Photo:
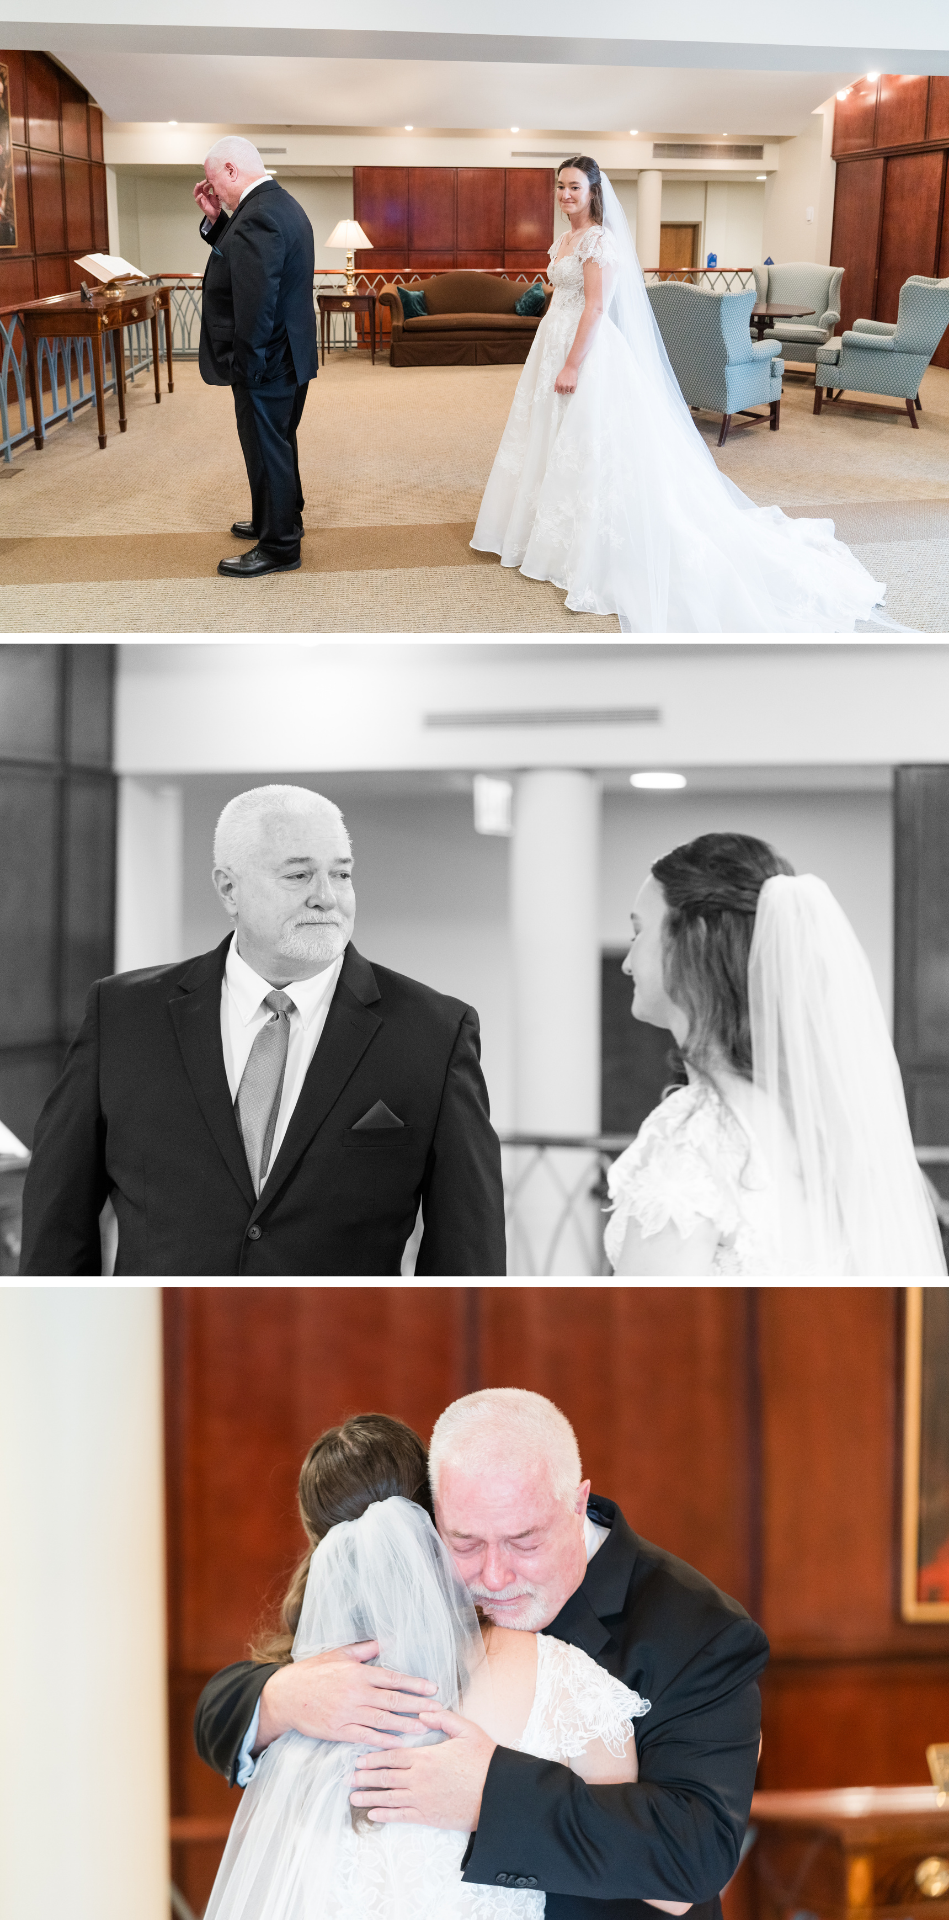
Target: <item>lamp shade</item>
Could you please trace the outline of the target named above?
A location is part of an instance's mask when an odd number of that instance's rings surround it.
[[[372,248],[373,244],[364,233],[359,223],[354,220],[340,220],[324,244],[328,247],[350,250],[360,248]]]

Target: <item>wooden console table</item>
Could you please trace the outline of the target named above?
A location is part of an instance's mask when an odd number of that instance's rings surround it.
[[[321,349],[321,364],[325,363],[325,352],[329,349],[330,337],[330,316],[335,313],[368,315],[370,331],[371,361],[375,365],[376,323],[376,295],[371,292],[356,292],[349,294],[344,291],[339,293],[318,293],[318,304],[320,319]]]
[[[158,313],[164,311],[169,393],[174,392],[170,300],[169,288],[144,285],[112,294],[98,294],[86,302],[79,293],[69,293],[27,303],[18,309],[26,340],[35,446],[40,451],[46,442],[42,426],[38,342],[43,338],[89,338],[91,343],[100,450],[107,446],[104,400],[103,335],[111,333],[121,433],[127,431],[123,329],[134,322],[150,320],[156,404],[161,401]]]
[[[944,1920],[947,1915],[947,1811],[932,1786],[755,1793],[750,1817],[758,1831],[751,1857],[759,1920],[786,1920],[809,1913],[825,1920]]]

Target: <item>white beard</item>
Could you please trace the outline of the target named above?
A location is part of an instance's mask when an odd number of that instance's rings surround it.
[[[315,961],[333,961],[342,954],[347,943],[347,935],[344,929],[335,923],[307,924],[287,929],[281,939],[280,953],[290,959],[300,960],[311,964]]]

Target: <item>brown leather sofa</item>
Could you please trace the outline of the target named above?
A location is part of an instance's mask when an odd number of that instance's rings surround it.
[[[391,320],[390,363],[393,367],[466,364],[475,365],[525,362],[541,317],[516,315],[513,307],[525,292],[527,284],[477,270],[457,269],[424,280],[416,276],[399,284],[426,295],[427,314],[404,321],[402,304],[395,282],[383,286],[376,299],[390,310]],[[546,309],[553,289],[545,281]]]

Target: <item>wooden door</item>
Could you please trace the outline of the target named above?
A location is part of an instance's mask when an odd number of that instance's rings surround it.
[[[503,168],[458,168],[457,185],[456,263],[460,267],[501,267],[504,263],[506,173]]]
[[[519,270],[546,267],[554,230],[554,169],[511,168],[506,171],[505,235],[505,266]]]
[[[695,223],[665,223],[661,225],[660,246],[660,268],[668,270],[689,269],[697,265],[697,239],[698,229]]]
[[[887,322],[896,322],[900,289],[911,274],[933,276],[939,230],[945,156],[938,151],[888,157],[886,169],[875,319]]]
[[[901,1068],[913,1134],[918,1145],[946,1146],[948,1136],[947,1051],[948,772],[944,766],[917,766],[895,770],[895,942],[894,1021],[895,1048]]]
[[[876,156],[865,160],[852,161],[838,167],[836,179],[831,257],[831,264],[845,269],[841,289],[842,315],[841,332],[851,329],[856,318],[873,318],[875,314],[876,272],[882,206],[885,160]]]
[[[922,143],[926,136],[929,83],[927,75],[881,75],[875,130],[875,145],[880,148]]]
[[[409,169],[405,167],[384,167],[358,166],[353,169],[354,216],[373,245],[373,252],[361,248],[355,255],[356,265],[371,270],[405,267],[408,261],[409,243]]]

